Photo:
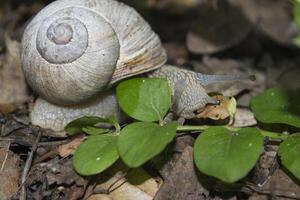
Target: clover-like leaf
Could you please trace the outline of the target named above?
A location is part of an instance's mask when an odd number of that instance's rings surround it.
[[[254,114],[258,121],[265,123],[281,123],[291,125],[300,128],[300,89],[296,90],[285,91],[278,89],[269,89],[262,94],[252,98],[251,103],[251,108]]]
[[[298,0],[293,0],[291,1],[293,5],[293,12],[295,21],[299,30],[300,26],[300,1]]]
[[[101,128],[89,126],[87,127],[83,127],[82,130],[83,132],[89,135],[98,135],[108,133],[110,132],[110,129]]]
[[[149,122],[161,120],[165,116],[171,105],[171,90],[168,83],[167,79],[153,78],[134,78],[121,82],[117,87],[117,98],[120,105],[124,112],[125,112],[131,117],[141,121],[145,121]]]
[[[119,157],[117,149],[117,136],[107,135],[98,135],[94,136],[90,136],[86,141],[82,143],[76,151],[73,157],[73,164],[75,169],[79,174],[84,175],[92,175],[97,174],[103,171],[113,164]]]
[[[66,128],[65,126],[65,131],[70,135],[72,135],[85,132],[84,130],[91,129],[89,128],[93,127],[97,128],[96,125],[100,123],[107,123],[112,125],[115,126],[116,129],[119,129],[119,124],[116,122],[115,117],[111,116],[113,117],[104,118],[95,116],[86,116],[74,120],[67,124]]]
[[[290,136],[280,144],[279,149],[279,155],[282,161],[282,163],[293,175],[299,179],[300,179],[300,133],[298,133]]]
[[[293,5],[293,13],[294,19],[296,23],[298,30],[300,29],[300,1],[298,0],[293,0],[291,1]],[[300,40],[299,33],[294,39],[293,41],[295,45],[300,46]]]
[[[145,162],[149,160],[160,153],[166,146],[166,145],[172,141],[176,134],[177,122],[172,122],[168,123],[163,126],[156,124],[148,122],[138,122],[129,125],[122,129],[118,139],[118,146],[119,154],[123,161],[130,167],[138,167],[145,163]]]
[[[194,146],[194,157],[195,163],[198,169],[205,174],[215,177],[225,182],[232,183],[246,176],[249,171],[253,168],[261,153],[263,148],[263,137],[257,129],[251,128],[244,128],[237,131],[231,131],[223,127],[210,127],[198,136]]]

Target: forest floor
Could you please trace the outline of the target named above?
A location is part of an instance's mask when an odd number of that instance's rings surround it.
[[[72,154],[84,139],[83,135],[72,137],[55,136],[53,132],[32,125],[29,116],[37,95],[32,92],[25,80],[21,66],[20,45],[23,31],[30,19],[50,1],[13,1],[0,2],[0,196],[0,200],[13,199],[61,199],[74,200],[78,199],[101,200],[111,199],[115,200],[146,199],[164,200],[237,199],[300,199],[300,188],[299,181],[281,167],[277,157],[278,142],[265,140],[264,150],[257,164],[247,177],[234,184],[225,184],[215,179],[208,177],[196,170],[193,161],[193,144],[196,136],[188,133],[178,135],[166,151],[152,161],[137,169],[128,169],[120,160],[111,168],[98,176],[84,177],[77,174],[72,167]],[[298,33],[293,17],[292,6],[288,0],[229,0],[225,3],[217,0],[174,1],[166,0],[127,0],[126,2],[136,8],[160,37],[168,56],[168,63],[198,72],[210,74],[230,74],[247,73],[256,75],[256,82],[244,80],[239,83],[214,84],[210,89],[226,96],[234,96],[237,101],[237,110],[233,126],[238,127],[254,127],[259,125],[249,107],[250,99],[270,87],[280,87],[286,89],[295,89],[300,87],[300,49],[294,44],[293,39]],[[196,119],[187,121],[188,124],[228,124],[228,118],[224,119],[206,120]]]

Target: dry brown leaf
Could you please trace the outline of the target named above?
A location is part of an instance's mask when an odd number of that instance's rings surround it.
[[[14,41],[10,38],[8,33],[5,33],[5,38],[6,52],[5,56],[2,61],[0,68],[0,112],[4,113],[8,113],[16,110],[18,106],[24,103],[28,98],[27,87],[25,79],[21,68],[20,47],[20,42]]]
[[[145,170],[141,168],[138,168],[132,171],[127,174],[127,178],[128,182],[133,184],[141,190],[149,195],[153,197],[155,195],[159,188],[159,185],[157,181],[148,174]]]
[[[163,45],[166,50],[168,59],[169,59],[171,63],[175,65],[182,66],[187,62],[188,58],[188,51],[184,45],[178,42],[167,42],[169,43],[164,43]]]
[[[6,150],[7,149],[2,148],[1,150],[0,148],[0,178],[1,182],[0,187],[0,199],[2,200],[6,200],[11,199],[11,197],[17,193],[18,189],[18,182],[20,173],[19,164],[19,158],[11,152]]]
[[[236,111],[236,102],[234,98],[229,98],[222,95],[215,95],[211,96],[213,97],[219,101],[220,102],[219,105],[207,105],[204,109],[204,110],[199,111],[199,114],[197,114],[197,118],[201,118],[205,119],[207,118],[215,120],[222,120],[234,115],[234,114]]]
[[[134,185],[129,182],[124,178],[121,178],[119,177],[123,175],[119,173],[116,174],[116,175],[112,177],[107,181],[106,182],[101,184],[102,185],[97,185],[97,187],[108,188],[112,185],[114,186],[111,189],[110,197],[111,197],[115,200],[130,200],[134,199],[145,200],[152,200],[153,198],[154,197],[150,195],[145,192],[141,189],[135,185]]]
[[[293,39],[297,34],[297,29],[293,23],[292,5],[290,1],[280,0],[229,0],[230,3],[234,6],[241,9],[247,18],[255,27],[257,29],[261,31],[271,38],[277,42],[285,44],[293,44]]]
[[[86,200],[113,200],[109,195],[103,194],[95,194],[91,196]]]
[[[281,169],[277,169],[274,173],[270,178],[268,182],[263,186],[262,191],[266,191],[275,196],[280,196],[291,197],[289,198],[283,198],[286,199],[299,199],[300,197],[300,187],[297,183],[293,181],[293,179],[289,176]]]
[[[238,108],[235,114],[234,121],[235,122],[231,125],[234,127],[247,127],[252,126],[257,124],[257,122],[255,118],[253,113],[248,109],[244,108]]]
[[[226,1],[218,1],[217,9],[210,7],[203,6],[198,12],[199,16],[196,21],[195,24],[187,34],[187,46],[190,52],[198,54],[210,54],[222,51],[234,46],[244,39],[251,30],[251,26],[250,24],[241,11],[237,9],[233,6],[228,5]]]
[[[193,160],[193,149],[191,146],[187,146],[183,151],[179,158],[176,162],[174,166],[170,171],[169,176],[165,178],[164,182],[155,196],[153,200],[181,200],[186,199],[184,200],[201,199],[208,199],[209,192],[204,186],[207,180],[204,176],[198,173],[195,167]]]
[[[97,191],[109,191],[109,196],[114,200],[130,200],[134,199],[143,200],[152,200],[154,196],[158,190],[159,186],[158,182],[149,174],[145,170],[141,168],[131,169],[133,170],[128,171],[128,167],[123,164],[119,162],[114,165],[107,170],[99,176],[98,184],[96,186],[94,190]],[[126,174],[126,176],[123,175]]]
[[[300,78],[299,80],[300,71],[299,66],[300,60],[291,60],[287,59],[289,60],[284,60],[273,62],[272,65],[268,65],[267,72],[267,85],[270,87],[279,87],[286,90],[294,90],[300,87]]]
[[[58,147],[58,152],[61,157],[63,157],[63,158],[73,154],[78,147],[86,138],[86,136],[84,135],[80,135],[75,138],[69,143],[62,145]]]

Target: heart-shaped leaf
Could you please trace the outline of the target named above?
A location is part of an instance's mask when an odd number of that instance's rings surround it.
[[[290,136],[280,144],[279,149],[279,155],[282,161],[282,163],[288,170],[294,174],[294,176],[300,179],[300,132],[299,134],[295,134]]]
[[[101,118],[102,117],[92,116],[85,116],[72,121],[73,122],[68,123],[66,127],[65,126],[65,131],[70,135],[74,135],[76,134],[86,132],[83,130],[85,127],[85,130],[96,125],[100,123],[105,123],[113,125],[116,129],[119,129],[119,125],[116,121],[115,117]]]
[[[262,94],[252,98],[251,103],[251,107],[255,116],[258,121],[265,123],[282,123],[294,126],[300,128],[300,89],[291,91],[285,91],[278,89],[269,89]]]
[[[176,134],[177,122],[172,122],[168,123],[163,126],[156,124],[148,122],[138,122],[129,125],[122,129],[118,139],[118,148],[120,156],[125,163],[130,167],[138,167],[145,163],[145,162],[149,160],[160,153],[166,146],[166,145],[172,141]]]
[[[73,157],[73,164],[75,169],[79,174],[84,175],[91,175],[99,173],[103,171],[113,164],[119,157],[117,149],[117,136],[107,135],[98,135],[94,136],[90,136],[84,143],[82,143],[76,151]]]
[[[171,90],[166,79],[152,78],[134,78],[122,82],[118,85],[117,90],[117,98],[120,105],[123,110],[131,117],[141,121],[145,121],[149,122],[161,120],[165,116],[171,105]]]
[[[82,130],[83,132],[89,135],[98,135],[108,133],[110,132],[110,129],[107,129],[95,127],[87,126],[89,127],[83,127]]]
[[[300,1],[298,0],[293,0],[291,1],[293,5],[293,12],[295,21],[299,29],[300,27]]]
[[[203,173],[217,178],[225,182],[232,183],[246,176],[248,172],[252,169],[261,154],[263,147],[263,137],[257,129],[251,128],[246,128],[235,131],[231,131],[223,127],[210,127],[198,136],[194,146],[194,158],[197,168]]]

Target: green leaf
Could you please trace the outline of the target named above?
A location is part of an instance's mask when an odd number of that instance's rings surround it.
[[[110,132],[110,129],[106,129],[95,127],[87,126],[89,127],[86,127],[82,128],[82,131],[90,135],[97,135],[106,133]]]
[[[194,157],[195,163],[198,169],[205,174],[215,177],[225,182],[232,183],[246,176],[248,172],[252,169],[261,154],[263,147],[263,137],[257,129],[251,128],[245,128],[238,131],[231,131],[223,127],[210,127],[198,136],[194,146]]]
[[[300,46],[300,36],[298,36],[293,39],[293,43],[298,46]]]
[[[300,30],[300,1],[298,0],[292,0],[293,6],[293,13],[294,17],[298,30]],[[293,39],[294,44],[298,46],[300,46],[300,37],[299,35],[297,36]]]
[[[280,144],[279,149],[279,155],[282,161],[282,163],[293,175],[299,179],[300,179],[300,133],[298,134],[292,135],[290,136]]]
[[[166,146],[166,145],[172,141],[176,134],[177,122],[172,122],[168,123],[163,126],[156,124],[148,122],[138,122],[129,125],[122,129],[118,139],[118,148],[120,156],[126,164],[130,167],[138,167],[140,166],[152,158],[160,153]]]
[[[298,0],[292,0],[293,6],[293,13],[295,21],[299,30],[300,27],[300,1]]]
[[[83,143],[79,147],[76,151],[73,157],[73,164],[75,169],[79,174],[84,175],[92,175],[97,174],[103,171],[113,164],[119,157],[117,149],[117,136],[107,135],[99,135],[95,136],[91,136]]]
[[[150,122],[157,121],[161,119],[165,116],[171,105],[171,90],[166,79],[152,78],[134,78],[136,79],[131,79],[121,82],[117,87],[117,98],[119,103],[121,107],[128,115],[137,120]]]
[[[85,116],[72,121],[73,122],[68,123],[66,127],[65,126],[65,130],[69,135],[73,135],[84,132],[83,129],[84,128],[92,127],[100,123],[108,123],[114,126],[115,126],[116,129],[119,129],[119,125],[116,121],[114,117],[103,118],[95,116]]]
[[[296,90],[285,91],[278,89],[269,89],[262,94],[252,98],[251,103],[251,109],[253,110],[254,114],[258,121],[265,123],[281,123],[291,125],[300,128],[300,89]]]

